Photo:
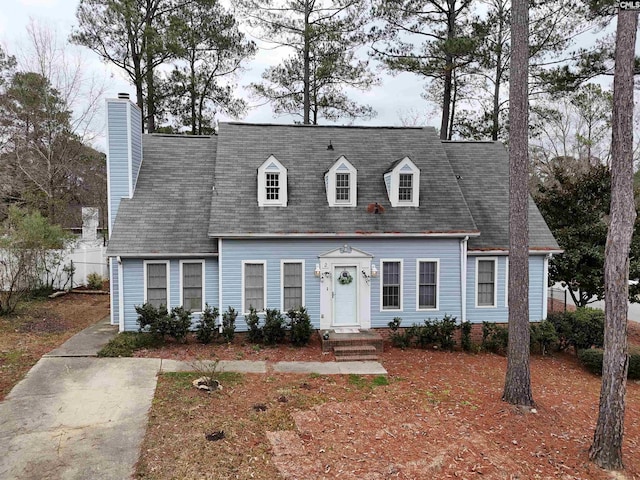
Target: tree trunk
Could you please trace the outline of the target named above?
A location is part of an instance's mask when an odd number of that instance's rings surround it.
[[[502,75],[502,49],[504,34],[504,28],[505,24],[504,19],[504,11],[502,2],[498,1],[498,15],[500,19],[498,34],[498,40],[496,46],[496,67],[495,71],[492,115],[492,120],[491,137],[493,141],[497,141],[499,133],[500,90]]]
[[[512,21],[511,25],[512,51],[510,64],[511,72],[509,91],[510,108],[509,113],[510,130],[509,135],[509,161],[510,165],[509,206],[510,239],[509,246],[509,289],[508,296],[509,312],[507,369],[502,400],[512,404],[527,406],[533,405],[533,398],[531,390],[529,357],[530,341],[529,313],[528,222],[528,61],[529,57],[528,8],[528,0],[514,0],[512,4]]]
[[[153,33],[153,17],[155,13],[152,3],[147,0],[147,5],[144,34],[146,38],[146,50],[145,52],[146,62],[147,110],[147,133],[153,133],[155,130],[155,96],[154,73],[153,63],[154,55],[154,44]]]
[[[633,131],[633,75],[637,20],[637,12],[620,10],[618,16],[614,79],[612,131],[611,196],[610,222],[605,251],[605,328],[603,369],[598,418],[589,456],[600,467],[608,469],[623,469],[622,444],[624,428],[626,381],[628,367],[627,334],[629,254],[634,223],[636,216],[633,189],[633,158],[632,153]]]
[[[445,55],[446,63],[444,73],[444,86],[443,95],[442,114],[440,132],[440,139],[445,140],[447,139],[449,122],[452,87],[452,75],[453,61],[451,55]]]
[[[309,22],[310,12],[310,7],[309,0],[305,2],[304,38],[303,55],[303,90],[303,124],[310,124],[310,50],[311,46],[310,37],[310,26]]]

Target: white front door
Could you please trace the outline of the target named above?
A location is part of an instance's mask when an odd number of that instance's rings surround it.
[[[358,291],[357,293],[358,283],[357,270],[356,266],[334,266],[333,279],[333,308],[334,312],[333,319],[333,325],[338,326],[359,326],[357,307],[358,301]]]

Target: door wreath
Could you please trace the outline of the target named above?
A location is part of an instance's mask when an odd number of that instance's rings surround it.
[[[347,285],[353,282],[353,278],[347,270],[343,271],[342,271],[338,278],[338,282],[342,285]]]

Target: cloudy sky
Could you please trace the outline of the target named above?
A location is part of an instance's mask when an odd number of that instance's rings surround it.
[[[416,117],[421,124],[438,125],[439,112],[433,112],[433,106],[429,105],[419,96],[423,89],[423,82],[412,74],[390,76],[380,71],[381,84],[365,93],[358,92],[352,97],[357,101],[371,105],[377,112],[377,116],[370,121],[357,121],[356,124],[375,125],[401,125],[401,118]],[[75,11],[79,0],[2,0],[3,4],[11,2],[13,7],[0,9],[0,42],[7,52],[14,54],[26,45],[26,28],[31,20],[56,30],[61,42],[66,39],[75,23]],[[285,55],[285,51],[261,51],[248,65],[248,69],[239,80],[241,88],[240,93],[254,106],[243,120],[250,122],[290,122],[291,118],[274,116],[269,105],[259,105],[257,100],[249,98],[246,90],[241,87],[260,79],[261,72],[273,62]],[[87,49],[77,47],[83,58],[86,70],[107,79],[105,97],[115,97],[118,92],[129,92],[133,98],[136,92],[117,68],[102,63],[97,56]],[[100,134],[96,142],[98,148],[101,143]]]

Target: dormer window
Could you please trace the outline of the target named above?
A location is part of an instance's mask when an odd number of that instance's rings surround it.
[[[357,171],[349,161],[342,155],[333,165],[325,175],[325,186],[327,195],[327,199],[329,206],[336,207],[348,206],[353,207],[357,206]]]
[[[258,169],[258,204],[260,207],[267,206],[287,206],[287,170],[272,154]]]
[[[408,156],[394,163],[384,175],[384,179],[388,197],[392,207],[401,207],[405,206],[418,207],[419,202],[420,171]]]

